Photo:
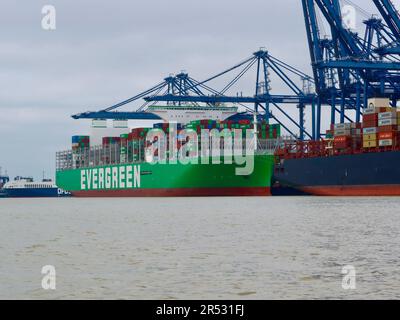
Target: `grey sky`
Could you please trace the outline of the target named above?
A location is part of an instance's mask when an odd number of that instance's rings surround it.
[[[0,165],[12,175],[33,175],[40,178],[42,169],[53,177],[55,151],[69,147],[71,134],[87,133],[88,121],[73,121],[69,115],[88,110],[94,110],[111,105],[150,87],[169,74],[185,70],[195,78],[200,80],[242,60],[260,47],[265,47],[275,56],[311,74],[310,64],[300,0],[204,0],[200,1],[186,0],[115,1],[93,0],[70,1],[64,0],[1,0],[0,8]],[[44,31],[41,27],[41,9],[44,4],[53,4],[57,11],[57,31]],[[370,3],[363,1],[354,1],[370,12],[375,11]],[[272,83],[273,91],[278,94],[282,86]],[[244,93],[253,84],[249,81],[243,85]]]

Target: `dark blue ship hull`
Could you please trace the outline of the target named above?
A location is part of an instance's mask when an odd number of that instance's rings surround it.
[[[2,189],[5,191],[6,197],[58,197],[62,197],[71,196],[71,194],[60,189],[56,188],[16,188],[12,189]]]
[[[273,194],[296,194],[327,195],[337,196],[344,195],[357,196],[400,195],[400,151],[393,151],[391,152],[381,152],[323,157],[292,159],[285,159],[280,165],[276,165],[274,170],[273,185]]]

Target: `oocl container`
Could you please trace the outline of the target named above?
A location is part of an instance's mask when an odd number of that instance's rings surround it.
[[[334,127],[335,132],[337,130],[348,130],[352,128],[352,124],[350,123],[338,123],[340,124],[335,124]]]
[[[376,127],[366,127],[368,128],[363,128],[363,134],[365,135],[372,134],[376,134],[378,132],[378,128]]]
[[[387,119],[378,120],[378,126],[388,126],[397,125],[397,119],[391,118]]]
[[[348,129],[335,129],[334,134],[335,137],[344,136],[350,136],[351,134],[351,130],[350,128]]]
[[[384,112],[378,114],[378,120],[389,119],[394,119],[396,118],[397,120],[397,115],[395,109],[394,111]]]
[[[386,139],[384,140],[379,140],[379,146],[382,147],[393,146],[394,140],[392,139]]]

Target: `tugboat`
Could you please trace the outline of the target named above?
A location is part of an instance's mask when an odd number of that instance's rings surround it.
[[[44,179],[39,182],[35,182],[32,177],[22,177],[18,176],[12,181],[8,181],[4,184],[3,191],[3,196],[10,197],[61,197],[72,196],[69,192],[63,190],[57,187],[51,179]]]

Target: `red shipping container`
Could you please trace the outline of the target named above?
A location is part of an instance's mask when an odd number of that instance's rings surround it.
[[[350,136],[338,136],[334,138],[334,141],[337,142],[344,142],[351,141],[352,139],[352,137]]]
[[[350,136],[339,136],[334,138],[334,144],[335,148],[339,149],[343,149],[351,147],[352,141],[352,137]]]
[[[363,128],[368,128],[377,127],[378,125],[378,121],[376,120],[377,121],[373,120],[375,121],[364,121],[363,124]]]
[[[384,126],[378,127],[378,133],[382,132],[386,132],[397,131],[397,125],[387,125],[389,126]]]
[[[339,143],[335,143],[334,145],[335,149],[347,149],[351,147],[351,144]]]
[[[363,115],[363,122],[378,121],[378,116],[379,118],[378,114],[365,114],[367,115]]]

